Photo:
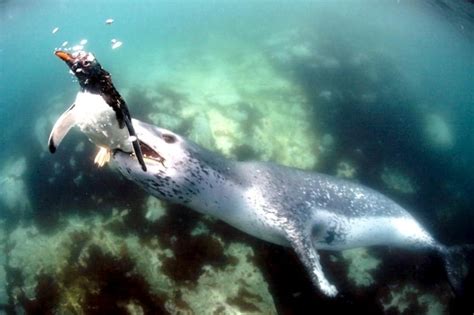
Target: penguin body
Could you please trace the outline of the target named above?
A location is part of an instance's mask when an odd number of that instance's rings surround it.
[[[135,133],[128,108],[125,102],[113,85],[110,74],[102,68],[92,53],[82,51],[71,54],[63,51],[58,51],[54,53],[65,62],[76,77],[81,87],[73,104],[56,122],[51,132],[48,143],[50,152],[54,153],[62,140],[73,126],[78,126],[89,138],[93,142],[100,147],[107,148],[108,150],[119,149],[136,155],[143,171],[147,170],[143,159],[139,141]]]

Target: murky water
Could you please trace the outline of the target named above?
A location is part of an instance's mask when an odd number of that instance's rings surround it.
[[[327,298],[314,288],[303,266],[291,250],[257,240],[221,222],[181,207],[158,201],[109,168],[97,168],[93,163],[96,148],[77,129],[69,134],[53,156],[48,152],[47,139],[55,120],[74,101],[79,85],[62,62],[53,55],[54,49],[73,49],[77,45],[94,54],[111,76],[134,117],[181,134],[204,147],[232,159],[266,161],[347,178],[378,190],[406,207],[435,238],[446,245],[473,243],[474,163],[474,52],[473,5],[468,1],[383,1],[352,2],[228,1],[139,2],[111,1],[0,1],[0,115],[2,122],[0,165],[0,312],[14,313],[99,314],[298,314],[357,311],[373,314],[458,314],[469,307],[454,298],[439,258],[430,253],[383,247],[358,249],[342,252],[321,252],[323,269],[342,294],[338,299]],[[466,292],[472,292],[472,278],[468,278]]]

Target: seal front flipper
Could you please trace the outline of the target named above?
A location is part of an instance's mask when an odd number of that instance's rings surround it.
[[[50,153],[54,153],[61,142],[70,129],[76,124],[75,103],[69,107],[67,111],[62,114],[56,122],[53,127],[48,141],[48,146]]]
[[[319,256],[313,245],[313,244],[309,235],[305,235],[304,231],[305,229],[295,227],[287,230],[287,238],[299,258],[307,270],[311,277],[312,282],[316,286],[326,295],[330,297],[335,297],[338,293],[337,288],[327,280],[322,269]]]

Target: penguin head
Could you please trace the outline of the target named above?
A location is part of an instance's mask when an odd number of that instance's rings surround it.
[[[57,56],[65,62],[78,80],[81,87],[92,92],[96,89],[101,82],[104,76],[110,76],[101,66],[98,62],[93,54],[89,52],[81,51],[70,53],[63,51],[56,51],[55,54]]]

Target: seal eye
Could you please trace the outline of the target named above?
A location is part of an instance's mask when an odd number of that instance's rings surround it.
[[[164,134],[163,133],[162,138],[166,143],[175,143],[177,139],[176,138],[174,135],[168,134]]]
[[[86,60],[83,62],[83,64],[85,67],[89,67],[91,63],[90,61]]]

